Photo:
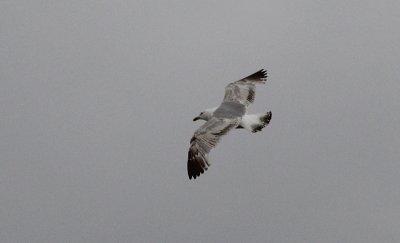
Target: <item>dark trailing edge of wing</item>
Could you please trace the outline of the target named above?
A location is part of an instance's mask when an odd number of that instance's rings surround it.
[[[267,76],[268,78],[267,72],[266,70],[262,69],[258,71],[257,72],[250,75],[242,79],[245,79],[257,81],[257,80],[262,81],[266,81]]]

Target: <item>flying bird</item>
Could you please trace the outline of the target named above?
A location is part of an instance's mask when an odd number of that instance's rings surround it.
[[[260,131],[269,124],[272,116],[271,110],[265,113],[253,114],[247,114],[247,109],[250,104],[254,102],[255,94],[255,84],[265,84],[267,77],[267,73],[263,68],[255,73],[240,80],[228,84],[225,89],[225,94],[222,103],[217,107],[207,109],[201,112],[193,121],[202,120],[206,121],[200,128],[196,130],[190,141],[190,146],[188,154],[188,160],[187,167],[189,179],[195,179],[207,170],[210,165],[208,158],[208,154],[212,148],[214,148],[222,136],[226,134],[231,130],[235,128],[243,128],[253,133]]]

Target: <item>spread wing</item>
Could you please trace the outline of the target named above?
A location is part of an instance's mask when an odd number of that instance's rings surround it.
[[[246,106],[246,107],[250,105],[254,100],[255,96],[255,84],[264,84],[267,79],[267,70],[262,69],[257,72],[249,76],[237,81],[233,82],[226,86],[225,91],[224,102],[230,101],[231,102],[238,102]]]
[[[214,117],[201,126],[194,134],[190,142],[190,146],[188,154],[188,160],[187,167],[189,179],[194,178],[194,179],[206,170],[210,164],[208,160],[207,156],[211,149],[214,148],[220,139],[220,137],[228,133],[231,129],[236,127],[239,123],[239,119],[220,119]]]

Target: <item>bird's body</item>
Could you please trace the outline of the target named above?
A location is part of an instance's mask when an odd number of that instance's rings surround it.
[[[206,121],[194,134],[190,142],[190,146],[188,154],[188,162],[187,166],[189,178],[195,178],[208,169],[209,163],[207,156],[211,149],[216,146],[221,136],[225,134],[234,128],[244,128],[254,133],[262,130],[270,121],[272,113],[270,112],[259,114],[246,114],[248,106],[254,101],[255,93],[255,84],[261,84],[265,83],[267,76],[265,70],[261,70],[241,80],[229,84],[226,88],[223,102],[218,107],[207,109],[194,119],[194,121],[201,119]]]
[[[246,112],[246,107],[242,104],[237,102],[229,101],[223,101],[220,106],[213,112],[213,116],[219,118],[233,118],[242,117]]]

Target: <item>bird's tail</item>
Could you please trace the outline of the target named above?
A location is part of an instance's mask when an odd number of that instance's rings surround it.
[[[266,126],[268,125],[272,117],[272,112],[270,111],[265,113],[259,114],[249,114],[242,117],[242,120],[240,126],[254,133],[260,131]]]

